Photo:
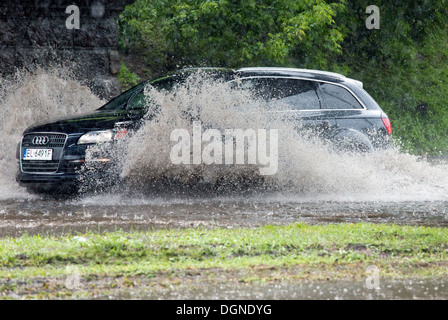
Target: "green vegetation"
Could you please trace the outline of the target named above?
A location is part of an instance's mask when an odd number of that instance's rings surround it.
[[[124,62],[122,62],[120,68],[120,72],[118,76],[118,80],[119,80],[122,86],[123,91],[125,91],[135,86],[139,83],[140,79],[140,77],[134,73],[130,71],[128,67],[126,66]]]
[[[0,294],[9,295],[14,292],[22,295],[51,294],[59,293],[72,294],[64,285],[65,280],[76,267],[85,287],[100,286],[100,279],[107,281],[109,290],[113,285],[122,286],[129,282],[138,287],[137,283],[167,283],[179,285],[187,281],[231,281],[249,283],[280,281],[365,279],[367,266],[374,265],[380,268],[382,278],[446,277],[448,273],[448,230],[436,228],[365,224],[349,224],[314,226],[302,224],[295,224],[286,226],[267,226],[255,228],[213,229],[198,228],[125,233],[120,231],[102,234],[90,233],[74,236],[70,235],[52,236],[22,236],[18,238],[0,238],[0,280]],[[51,288],[43,288],[39,283],[57,283]],[[37,292],[29,289],[38,286]]]
[[[391,1],[379,0],[374,3],[380,8],[380,30],[368,30],[364,24],[368,16],[365,12],[370,3],[366,0],[351,1],[311,0],[296,1],[244,0],[231,1],[223,0],[162,0],[156,1],[138,0],[132,5],[127,7],[118,20],[120,32],[120,45],[123,51],[137,53],[147,70],[131,70],[142,76],[153,76],[185,66],[214,66],[221,67],[262,66],[280,66],[313,68],[339,72],[364,82],[366,88],[391,117],[395,136],[401,139],[404,148],[415,154],[435,154],[448,152],[448,113],[445,101],[448,92],[447,29],[448,4],[446,0]]]
[[[448,72],[447,57],[448,38],[446,17],[448,12],[447,1],[420,0],[416,1],[376,1],[375,4],[381,9],[381,30],[367,30],[361,20],[368,14],[363,14],[370,1],[363,1],[347,4],[346,11],[336,19],[336,23],[346,27],[343,49],[343,53],[339,59],[346,67],[346,74],[364,81],[366,88],[391,117],[395,135],[402,138],[404,148],[417,154],[442,152],[446,154],[448,150],[448,113],[446,105]]]
[[[180,66],[216,66],[228,67],[251,66],[289,65],[297,63],[295,57],[306,55],[308,63],[318,63],[324,60],[328,52],[342,53],[340,44],[343,39],[341,29],[334,22],[335,16],[345,7],[339,2],[328,3],[322,0],[292,1],[288,0],[274,1],[241,0],[233,1],[203,1],[199,0],[177,1],[156,1],[138,0],[132,5],[127,7],[118,20],[120,31],[120,46],[127,51],[140,51],[143,59],[155,73],[176,69]]]

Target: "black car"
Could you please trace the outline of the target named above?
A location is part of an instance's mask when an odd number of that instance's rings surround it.
[[[237,70],[208,68],[204,69],[187,69],[150,81],[144,82],[112,100],[94,113],[48,123],[34,125],[26,129],[18,147],[17,154],[19,165],[17,180],[20,185],[33,189],[71,185],[77,181],[78,171],[85,163],[86,147],[103,142],[112,142],[120,136],[126,134],[128,130],[137,130],[146,112],[143,89],[148,83],[157,88],[169,89],[174,84],[184,81],[189,75],[200,70],[229,81],[236,81],[240,84],[256,89],[264,98],[283,102],[283,111],[287,112],[289,118],[293,117],[305,127],[324,132],[324,136],[341,148],[365,151],[388,147],[392,130],[388,116],[364,89],[362,83],[339,74],[313,70],[282,68],[245,68]],[[113,159],[104,156],[94,160],[106,164]],[[289,110],[284,110],[285,103]]]

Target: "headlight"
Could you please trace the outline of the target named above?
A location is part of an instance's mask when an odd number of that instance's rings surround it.
[[[103,131],[92,131],[85,134],[79,139],[78,144],[94,144],[98,143],[111,142],[113,141],[114,133],[112,130],[105,130]]]

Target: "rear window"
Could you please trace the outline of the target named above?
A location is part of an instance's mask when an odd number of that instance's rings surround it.
[[[322,109],[362,109],[363,107],[353,95],[346,89],[342,87],[336,85],[325,83],[319,83],[319,93],[321,97],[322,103]]]

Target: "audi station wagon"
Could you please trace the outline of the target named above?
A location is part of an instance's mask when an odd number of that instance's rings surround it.
[[[235,70],[212,68],[186,69],[152,80],[144,82],[118,96],[91,114],[40,124],[33,125],[26,129],[18,146],[17,155],[19,166],[17,177],[19,184],[33,190],[58,190],[62,187],[76,185],[79,172],[86,160],[86,148],[92,145],[106,142],[114,144],[117,138],[129,130],[138,130],[144,116],[149,111],[144,106],[144,87],[148,84],[156,88],[170,89],[175,83],[180,83],[199,70],[228,81],[234,81],[243,86],[252,88],[267,101],[276,101],[271,104],[273,109],[281,100],[283,109],[277,111],[279,116],[284,115],[301,123],[301,127],[315,129],[341,149],[349,149],[362,152],[366,152],[389,147],[392,130],[390,121],[387,115],[367,92],[363,88],[363,83],[335,73],[313,70],[285,68],[246,68]],[[96,160],[106,164],[115,160],[104,157]]]

